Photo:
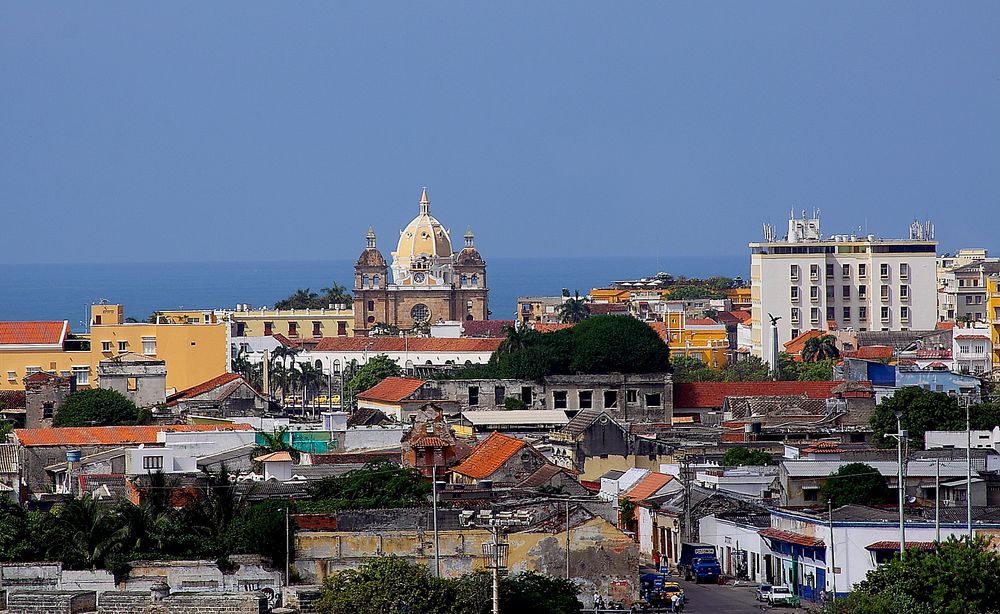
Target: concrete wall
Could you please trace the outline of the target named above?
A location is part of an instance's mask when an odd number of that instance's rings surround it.
[[[124,592],[110,592],[102,594],[97,612],[102,614],[264,614],[269,611],[267,598],[261,593],[238,593],[234,594],[216,593],[174,593],[160,601],[153,601],[149,592]]]
[[[359,427],[347,429],[343,434],[344,451],[349,452],[353,451],[389,448],[399,446],[403,435],[403,426],[390,426],[388,427]]]
[[[433,532],[424,530],[373,530],[361,532],[335,531],[298,531],[295,537],[298,571],[308,581],[321,581],[333,573],[359,566],[366,557],[387,555],[397,556],[418,564],[433,566]],[[633,598],[637,597],[637,588],[639,558],[637,545],[613,525],[602,518],[591,518],[571,528],[570,572],[583,587],[583,596],[589,598],[596,591],[604,595],[626,592]],[[565,575],[566,547],[565,530],[556,532],[518,532],[509,535],[511,572],[533,570],[556,576]],[[484,569],[481,545],[492,538],[488,530],[444,530],[439,532],[439,547],[442,573],[446,578]]]

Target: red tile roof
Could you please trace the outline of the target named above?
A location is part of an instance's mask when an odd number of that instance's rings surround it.
[[[763,537],[773,539],[803,546],[810,547],[817,547],[824,546],[824,540],[793,532],[779,530],[773,528],[769,528],[757,532]]]
[[[952,356],[952,350],[948,349],[943,350],[935,349],[919,349],[915,351],[915,355],[917,358],[932,359],[938,358],[939,359],[950,359]]]
[[[367,352],[374,354],[389,352],[457,352],[490,353],[495,351],[504,339],[498,338],[435,338],[419,337],[411,338],[389,337],[328,337],[320,340],[312,351],[347,352]]]
[[[25,408],[25,390],[0,390],[0,409],[9,410]]]
[[[542,333],[547,333],[574,327],[574,323],[543,323],[538,322],[530,324],[535,331]]]
[[[825,399],[834,397],[832,389],[843,382],[837,381],[767,381],[765,382],[694,382],[674,384],[674,407],[680,409],[703,408],[721,408],[726,397],[731,396],[778,396],[805,395],[811,399]]]
[[[673,480],[673,476],[660,473],[653,472],[643,478],[624,494],[630,501],[637,502],[642,501],[654,494],[667,484]]]
[[[746,324],[752,321],[752,316],[751,312],[743,310],[731,310],[729,313],[740,319],[743,324]]]
[[[990,339],[990,335],[984,331],[983,333],[967,334],[963,334],[955,336],[955,339],[960,340],[985,339]]]
[[[803,453],[813,454],[818,453],[822,454],[829,453],[841,453],[845,452],[836,443],[824,441],[815,444],[802,450]]]
[[[0,345],[61,345],[69,331],[69,321],[27,321],[25,322],[0,322]]]
[[[253,460],[260,462],[293,462],[293,459],[291,455],[288,451],[279,451],[270,453],[255,457]]]
[[[527,445],[525,441],[495,432],[477,445],[466,459],[451,471],[475,479],[487,478],[494,473],[519,451]]]
[[[590,303],[588,306],[588,310],[591,315],[606,315],[628,313],[628,305],[625,303]]]
[[[692,318],[685,320],[685,326],[691,325],[694,326],[718,326],[720,322],[707,318]]]
[[[231,373],[225,373],[200,384],[175,393],[168,398],[167,401],[175,401],[179,399],[188,398],[200,395],[219,387],[234,381],[243,379],[240,375]]]
[[[421,379],[398,377],[388,377],[373,387],[360,393],[357,398],[363,400],[397,403],[405,399],[414,393],[424,385],[425,381]]]
[[[899,551],[899,541],[879,541],[866,546],[866,550],[876,550]],[[908,549],[916,548],[925,551],[934,551],[937,545],[933,542],[905,542],[907,550]]]
[[[957,323],[953,321],[946,321],[942,322],[937,322],[935,326],[935,330],[945,330],[954,329]]]
[[[38,446],[75,446],[98,445],[147,444],[157,443],[157,434],[161,432],[199,432],[222,431],[248,431],[254,429],[248,424],[233,424],[224,426],[216,425],[169,425],[135,426],[75,427],[36,429],[14,429],[15,437],[20,444],[27,447]]]
[[[821,337],[828,333],[825,331],[814,330],[807,330],[784,344],[785,351],[791,354],[794,359],[801,361],[801,353],[809,339]]]
[[[843,357],[848,358],[854,358],[868,360],[887,360],[892,358],[895,351],[892,346],[873,345],[861,347],[856,350],[842,352]]]

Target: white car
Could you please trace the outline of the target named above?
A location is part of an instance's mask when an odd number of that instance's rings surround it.
[[[756,590],[756,600],[762,602],[768,602],[770,598],[772,587],[770,584],[760,584]]]
[[[772,606],[777,605],[782,605],[797,606],[799,601],[788,586],[773,586],[767,600]]]

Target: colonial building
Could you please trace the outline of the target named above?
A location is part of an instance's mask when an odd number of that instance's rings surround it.
[[[424,189],[419,205],[419,214],[402,230],[390,266],[376,246],[375,229],[368,230],[366,247],[355,265],[354,306],[354,334],[365,335],[377,324],[409,329],[441,320],[484,320],[488,318],[486,264],[474,245],[474,236],[470,228],[464,235],[465,244],[461,251],[453,251],[449,232],[429,212],[429,199]]]

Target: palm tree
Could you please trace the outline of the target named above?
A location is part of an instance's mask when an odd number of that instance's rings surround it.
[[[354,300],[346,287],[341,285],[337,282],[333,282],[330,287],[321,289],[324,295],[323,299],[328,304],[349,304]]]
[[[505,325],[501,330],[505,334],[505,338],[499,349],[500,352],[510,354],[527,348],[531,343],[536,333],[526,325]]]
[[[294,448],[292,442],[288,427],[280,427],[271,433],[264,431],[260,431],[258,435],[260,442],[258,447],[256,456],[279,452],[288,452],[292,457],[295,462],[298,462],[299,455],[299,451]]]
[[[248,507],[250,490],[239,490],[224,464],[216,474],[205,470],[205,484],[202,488],[196,503],[185,510],[189,515],[188,520],[193,531],[203,537],[213,539],[219,537],[236,517]]]
[[[57,544],[49,544],[50,554],[58,553],[58,558],[68,567],[74,569],[94,569],[104,567],[109,558],[120,550],[122,545],[122,536],[118,522],[111,510],[91,497],[83,497],[69,500],[55,511],[57,525],[65,539]]]
[[[581,299],[577,290],[574,297],[565,298],[563,302],[558,308],[558,312],[560,316],[560,321],[564,323],[577,323],[589,317],[590,313],[585,299]]]
[[[821,335],[823,336],[813,337],[807,340],[801,352],[801,355],[804,362],[818,362],[824,360],[839,358],[840,353],[836,345],[836,337],[832,335]]]

